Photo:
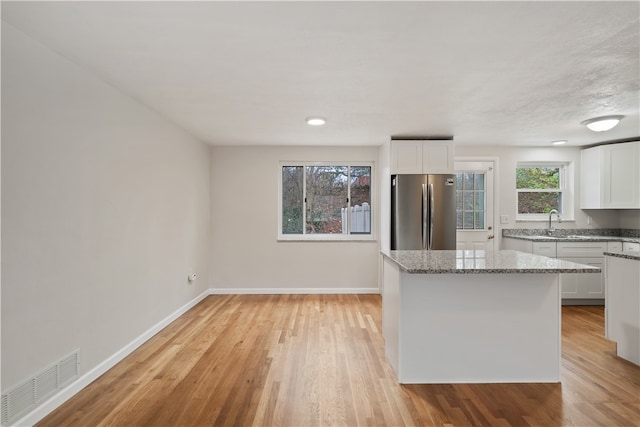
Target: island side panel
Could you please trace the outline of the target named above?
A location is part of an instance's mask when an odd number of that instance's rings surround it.
[[[399,339],[400,317],[399,313],[400,305],[400,296],[399,292],[400,280],[400,271],[397,265],[384,256],[383,268],[382,317],[382,327],[385,344],[385,354],[397,376],[399,369]]]
[[[402,272],[400,283],[400,355],[398,377],[400,383],[484,383],[507,382],[559,382],[561,349],[560,309],[561,305],[558,274],[410,274]]]
[[[607,338],[616,342],[617,346],[616,352],[618,356],[640,366],[640,261],[609,256],[605,256],[606,300],[605,330]]]

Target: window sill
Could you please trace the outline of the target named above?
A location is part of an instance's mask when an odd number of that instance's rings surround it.
[[[378,242],[374,235],[354,235],[346,236],[337,234],[335,235],[279,235],[277,239],[278,242]]]
[[[548,217],[544,218],[541,217],[537,218],[516,218],[516,222],[547,222],[547,224],[549,220]],[[575,222],[575,218],[567,218],[569,219],[562,218],[562,220],[560,224],[567,222]],[[554,218],[552,221],[553,225],[558,224],[558,221]]]

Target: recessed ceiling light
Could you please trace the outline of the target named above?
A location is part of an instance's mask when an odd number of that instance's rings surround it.
[[[554,140],[556,141],[551,141],[551,144],[556,145],[562,145],[567,143],[569,141],[565,140]]]
[[[307,117],[306,119],[306,123],[311,126],[321,126],[325,124],[327,120],[325,118],[317,116],[313,116],[315,117]]]
[[[613,115],[609,116],[606,116],[589,119],[582,122],[582,124],[592,131],[598,132],[607,131],[615,127],[620,121],[624,116],[622,115]]]

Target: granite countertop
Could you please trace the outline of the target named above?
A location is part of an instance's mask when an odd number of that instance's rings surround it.
[[[640,261],[640,252],[636,251],[606,251],[602,253],[606,256],[610,256]]]
[[[552,235],[548,235],[546,229],[502,229],[502,238],[511,238],[523,240],[543,242],[548,241],[575,242],[611,242],[613,241],[635,243],[640,243],[640,230],[636,229],[555,229]]]
[[[507,235],[502,238],[511,238],[532,241],[551,241],[574,242],[609,242],[614,241],[636,243],[640,243],[640,238],[626,237],[612,236],[582,235],[554,236],[538,235]]]
[[[386,257],[394,262],[404,271],[409,273],[426,274],[491,274],[500,273],[504,274],[511,273],[600,273],[601,269],[596,267],[510,250],[491,251],[477,250],[460,251],[454,250],[427,251],[415,250],[384,250],[380,252]]]

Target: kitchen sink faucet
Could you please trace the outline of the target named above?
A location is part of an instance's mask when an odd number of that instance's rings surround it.
[[[563,222],[562,221],[561,217],[556,209],[552,209],[549,213],[549,227],[547,231],[548,236],[549,235],[552,235],[554,231],[554,229],[552,225],[552,216],[555,212],[557,218],[557,222],[559,223]]]

